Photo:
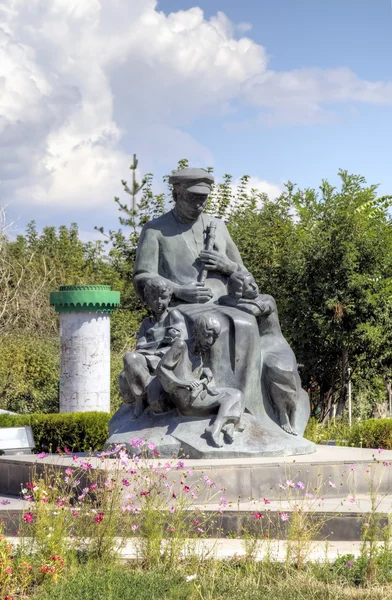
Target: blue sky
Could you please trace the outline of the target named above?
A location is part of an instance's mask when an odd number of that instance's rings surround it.
[[[5,71],[6,87],[0,103],[0,124],[3,128],[0,202],[7,205],[8,218],[15,219],[19,230],[33,217],[40,227],[78,222],[86,240],[92,238],[94,225],[116,226],[116,211],[111,197],[121,194],[120,180],[126,176],[133,151],[139,156],[141,171],[154,171],[158,181],[181,157],[189,157],[195,166],[214,166],[216,174],[230,173],[236,178],[249,173],[255,186],[276,195],[285,181],[291,180],[302,186],[317,186],[324,177],[336,184],[339,167],[365,176],[369,183],[380,183],[380,193],[392,193],[391,145],[392,133],[392,12],[390,0],[240,0],[115,0],[85,0],[82,8],[73,2],[38,0],[24,11],[23,0],[6,0],[2,16],[5,23],[0,40],[6,51]]]

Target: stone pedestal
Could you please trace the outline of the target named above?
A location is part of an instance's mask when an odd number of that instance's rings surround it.
[[[111,291],[109,286],[62,286],[59,291],[51,294],[50,302],[60,314],[60,340],[61,346],[59,394],[60,398],[60,412],[76,412],[99,411],[110,412],[110,314],[119,304],[120,296],[118,292]]]

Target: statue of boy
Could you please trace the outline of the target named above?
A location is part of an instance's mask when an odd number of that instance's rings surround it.
[[[166,408],[162,395],[162,390],[159,382],[154,380],[155,370],[161,358],[169,349],[175,339],[188,337],[184,316],[176,309],[168,309],[173,291],[169,283],[161,278],[157,277],[147,281],[144,290],[144,300],[151,308],[153,316],[143,320],[139,332],[135,351],[126,353],[124,357],[124,369],[120,375],[119,384],[124,401],[128,403],[134,403],[134,418],[138,418],[149,403],[154,412],[161,412]]]
[[[244,399],[241,391],[233,388],[214,388],[212,372],[209,368],[204,367],[203,356],[213,345],[219,336],[221,328],[219,321],[210,313],[203,313],[195,321],[193,331],[193,337],[185,341],[176,338],[172,346],[161,360],[156,370],[156,375],[164,389],[182,415],[193,417],[208,417],[217,409],[217,415],[213,423],[205,429],[205,434],[209,443],[217,447],[222,447],[221,436],[222,432],[226,443],[232,443],[234,439],[234,428],[239,425],[243,410]]]
[[[296,417],[297,405],[305,391],[302,389],[295,356],[292,350],[283,335],[280,326],[276,303],[272,296],[259,293],[258,287],[253,277],[250,273],[242,271],[232,274],[228,282],[228,289],[229,295],[220,297],[219,303],[223,305],[235,306],[239,309],[254,315],[258,323],[260,336],[262,367],[261,378],[265,383],[278,415],[280,424],[283,430],[292,435],[298,435],[296,428]]]

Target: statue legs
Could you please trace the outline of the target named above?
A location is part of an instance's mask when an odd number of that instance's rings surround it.
[[[134,404],[134,418],[138,418],[143,412],[148,404],[155,413],[161,413],[168,409],[167,402],[167,397],[159,381],[154,375],[145,356],[137,352],[128,352],[124,357],[124,369],[120,375],[119,379],[120,389],[124,402]]]
[[[124,402],[134,403],[134,418],[138,418],[143,412],[147,405],[147,387],[152,379],[145,356],[136,352],[127,352],[124,357],[124,370],[120,376],[120,389],[123,396]],[[129,388],[124,396],[121,386],[125,387],[125,379]]]
[[[206,439],[213,445],[217,447],[222,447],[221,438],[221,433],[223,433],[226,442],[231,444],[234,440],[234,433],[235,427],[239,425],[243,410],[244,398],[241,391],[233,388],[215,388],[214,391],[220,394],[213,399],[219,404],[218,413],[213,423],[205,429]]]
[[[298,435],[296,427],[296,413],[301,391],[300,380],[295,364],[290,364],[290,356],[288,353],[284,357],[280,357],[274,354],[264,356],[263,361],[263,375],[266,379],[272,402],[278,414],[280,426],[288,433],[294,435]]]

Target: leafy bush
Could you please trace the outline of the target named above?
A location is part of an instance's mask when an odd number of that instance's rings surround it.
[[[0,408],[21,413],[52,413],[58,411],[58,386],[60,363],[59,336],[52,337],[18,333],[16,334],[8,334],[0,338]]]
[[[370,419],[362,421],[354,425],[350,428],[346,423],[342,422],[333,423],[329,422],[325,425],[318,422],[314,417],[309,420],[304,436],[308,439],[318,444],[324,443],[333,440],[340,446],[350,446],[355,447],[392,449],[392,419]]]
[[[308,422],[304,436],[311,441],[317,444],[322,444],[331,440],[335,441],[337,445],[348,445],[348,441],[350,433],[350,430],[347,424],[343,422],[335,422],[329,421],[325,424],[319,422],[316,418],[312,417]]]
[[[375,448],[392,449],[392,419],[369,419],[359,423],[352,427],[348,437],[348,445],[369,448]]]
[[[18,415],[0,414],[0,427],[10,427],[31,426],[36,444],[36,451],[56,451],[57,447],[67,447],[75,452],[85,452],[102,450],[108,436],[108,422],[111,415],[101,412],[87,412],[81,413],[36,414],[26,415]]]

